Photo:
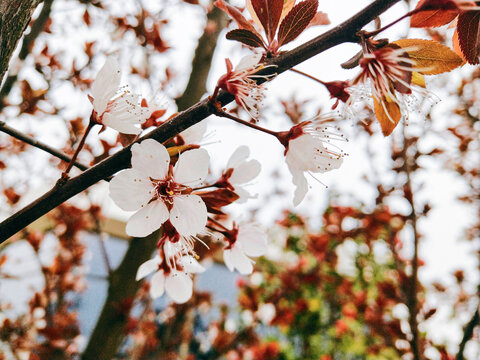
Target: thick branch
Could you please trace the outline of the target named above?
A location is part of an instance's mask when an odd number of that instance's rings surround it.
[[[37,37],[44,29],[50,16],[53,0],[45,0],[41,12],[35,20],[30,29],[30,32],[24,37],[21,48],[19,53],[18,58],[21,61],[25,60],[32,48]],[[5,81],[3,86],[0,91],[0,111],[3,107],[3,100],[9,93],[13,85],[17,79],[17,74],[12,74],[7,77]]]
[[[48,153],[68,163],[71,161],[71,158],[67,155],[53,148],[48,145],[33,138],[7,125],[2,121],[0,121],[0,131],[5,133],[21,141],[31,145]],[[74,166],[81,170],[85,170],[89,167],[75,161]]]
[[[33,12],[41,0],[0,0],[0,83],[1,83],[8,67],[10,59],[19,39],[20,39],[31,18]]]
[[[60,186],[55,187],[41,197],[0,224],[0,241],[3,242],[41,216],[85,189],[103,179],[129,166],[131,156],[130,145],[81,174]],[[285,53],[271,60],[270,64],[277,65],[275,72],[279,74],[292,67],[330,48],[345,42],[354,42],[356,38],[356,33],[364,26],[400,0],[377,0],[354,16],[340,25],[291,51]],[[147,138],[152,138],[160,142],[166,141],[180,132],[206,118],[213,113],[208,100],[203,100],[178,115],[160,126],[156,130],[137,140],[138,143]],[[232,95],[223,92],[218,95],[219,102],[224,106],[234,100]]]

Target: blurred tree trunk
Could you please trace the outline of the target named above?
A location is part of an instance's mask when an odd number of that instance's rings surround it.
[[[7,70],[10,59],[15,48],[25,29],[29,23],[34,10],[41,1],[42,0],[0,0],[0,82],[1,83]]]

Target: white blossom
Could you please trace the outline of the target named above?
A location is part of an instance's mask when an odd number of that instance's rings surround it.
[[[161,267],[163,260],[158,256],[145,262],[139,267],[136,276],[137,281],[145,277],[153,272],[155,272],[151,279],[150,288],[150,293],[153,298],[161,297],[166,292],[169,297],[175,302],[180,304],[186,302],[191,298],[193,291],[193,282],[189,275],[192,273],[200,273],[206,270],[191,256],[186,255],[179,259],[179,264],[184,268],[181,270]]]
[[[127,211],[136,211],[127,222],[126,231],[129,236],[144,237],[156,230],[168,220],[179,234],[187,238],[194,236],[203,230],[207,221],[207,208],[200,196],[191,194],[191,187],[196,185],[203,181],[208,172],[209,157],[207,152],[203,149],[196,149],[184,152],[180,155],[175,167],[170,166],[170,157],[167,150],[163,145],[152,139],[148,139],[132,145],[132,168],[121,171],[110,181],[110,196],[119,207]]]
[[[231,272],[237,269],[240,273],[244,275],[252,273],[254,261],[248,257],[256,257],[264,255],[267,250],[267,236],[265,232],[260,229],[257,225],[248,223],[249,224],[239,224],[236,235],[233,239],[229,239],[230,243],[224,251],[223,257],[226,265]]]
[[[343,136],[322,123],[322,120],[304,122],[293,127],[290,133],[294,135],[287,139],[286,162],[291,173],[293,183],[296,187],[294,198],[294,206],[299,205],[304,198],[308,190],[308,182],[304,173],[323,173],[340,167],[343,161],[344,153],[329,141],[334,140],[343,140]]]
[[[139,106],[139,96],[130,92],[126,87],[119,88],[121,76],[120,68],[118,62],[112,58],[108,58],[98,74],[91,87],[93,110],[92,119],[97,123],[113,128],[121,133],[130,134],[138,134],[142,131],[138,125],[144,123],[151,113],[152,109]]]
[[[245,203],[250,198],[254,198],[257,196],[253,196],[241,186],[247,184],[258,176],[261,170],[261,165],[257,160],[253,159],[247,160],[250,154],[250,149],[246,146],[239,146],[231,156],[226,166],[227,170],[224,174],[228,173],[229,175],[228,179],[226,179],[230,185],[234,188],[234,192],[239,196],[238,203]]]

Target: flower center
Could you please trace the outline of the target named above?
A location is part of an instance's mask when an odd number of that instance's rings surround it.
[[[165,179],[161,180],[157,180],[151,179],[155,186],[154,188],[155,196],[165,202],[166,204],[173,205],[173,198],[178,195],[189,194],[192,190],[191,188],[175,182],[173,178],[169,176]]]

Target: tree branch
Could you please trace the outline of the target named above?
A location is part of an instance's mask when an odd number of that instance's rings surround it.
[[[31,18],[33,12],[41,0],[0,0],[0,84],[7,70],[10,59],[19,39],[20,39]]]
[[[27,135],[9,126],[4,122],[0,120],[0,131],[5,133],[21,141],[31,145],[48,153],[68,163],[71,161],[71,158],[67,155]],[[89,167],[75,161],[74,166],[84,171]]]
[[[480,325],[480,305],[478,305],[476,310],[472,317],[465,327],[464,329],[464,333],[461,341],[459,345],[459,349],[455,359],[458,360],[464,360],[464,352],[467,342],[472,339],[475,327],[479,325]]]
[[[0,242],[4,241],[47,212],[99,181],[129,166],[131,155],[132,144],[81,174],[71,179],[61,186],[56,186],[38,199],[4,221],[0,225]],[[271,60],[269,64],[276,65],[275,72],[279,74],[296,65],[330,48],[345,42],[355,42],[357,32],[380,14],[401,0],[377,0],[348,20],[327,32],[304,44]],[[148,138],[152,138],[160,142],[164,142],[184,130],[209,116],[213,112],[208,100],[204,100],[182,112],[150,133],[135,141],[140,142]],[[223,106],[234,100],[233,96],[225,92],[221,92],[217,99]],[[271,67],[262,70],[273,72]]]

